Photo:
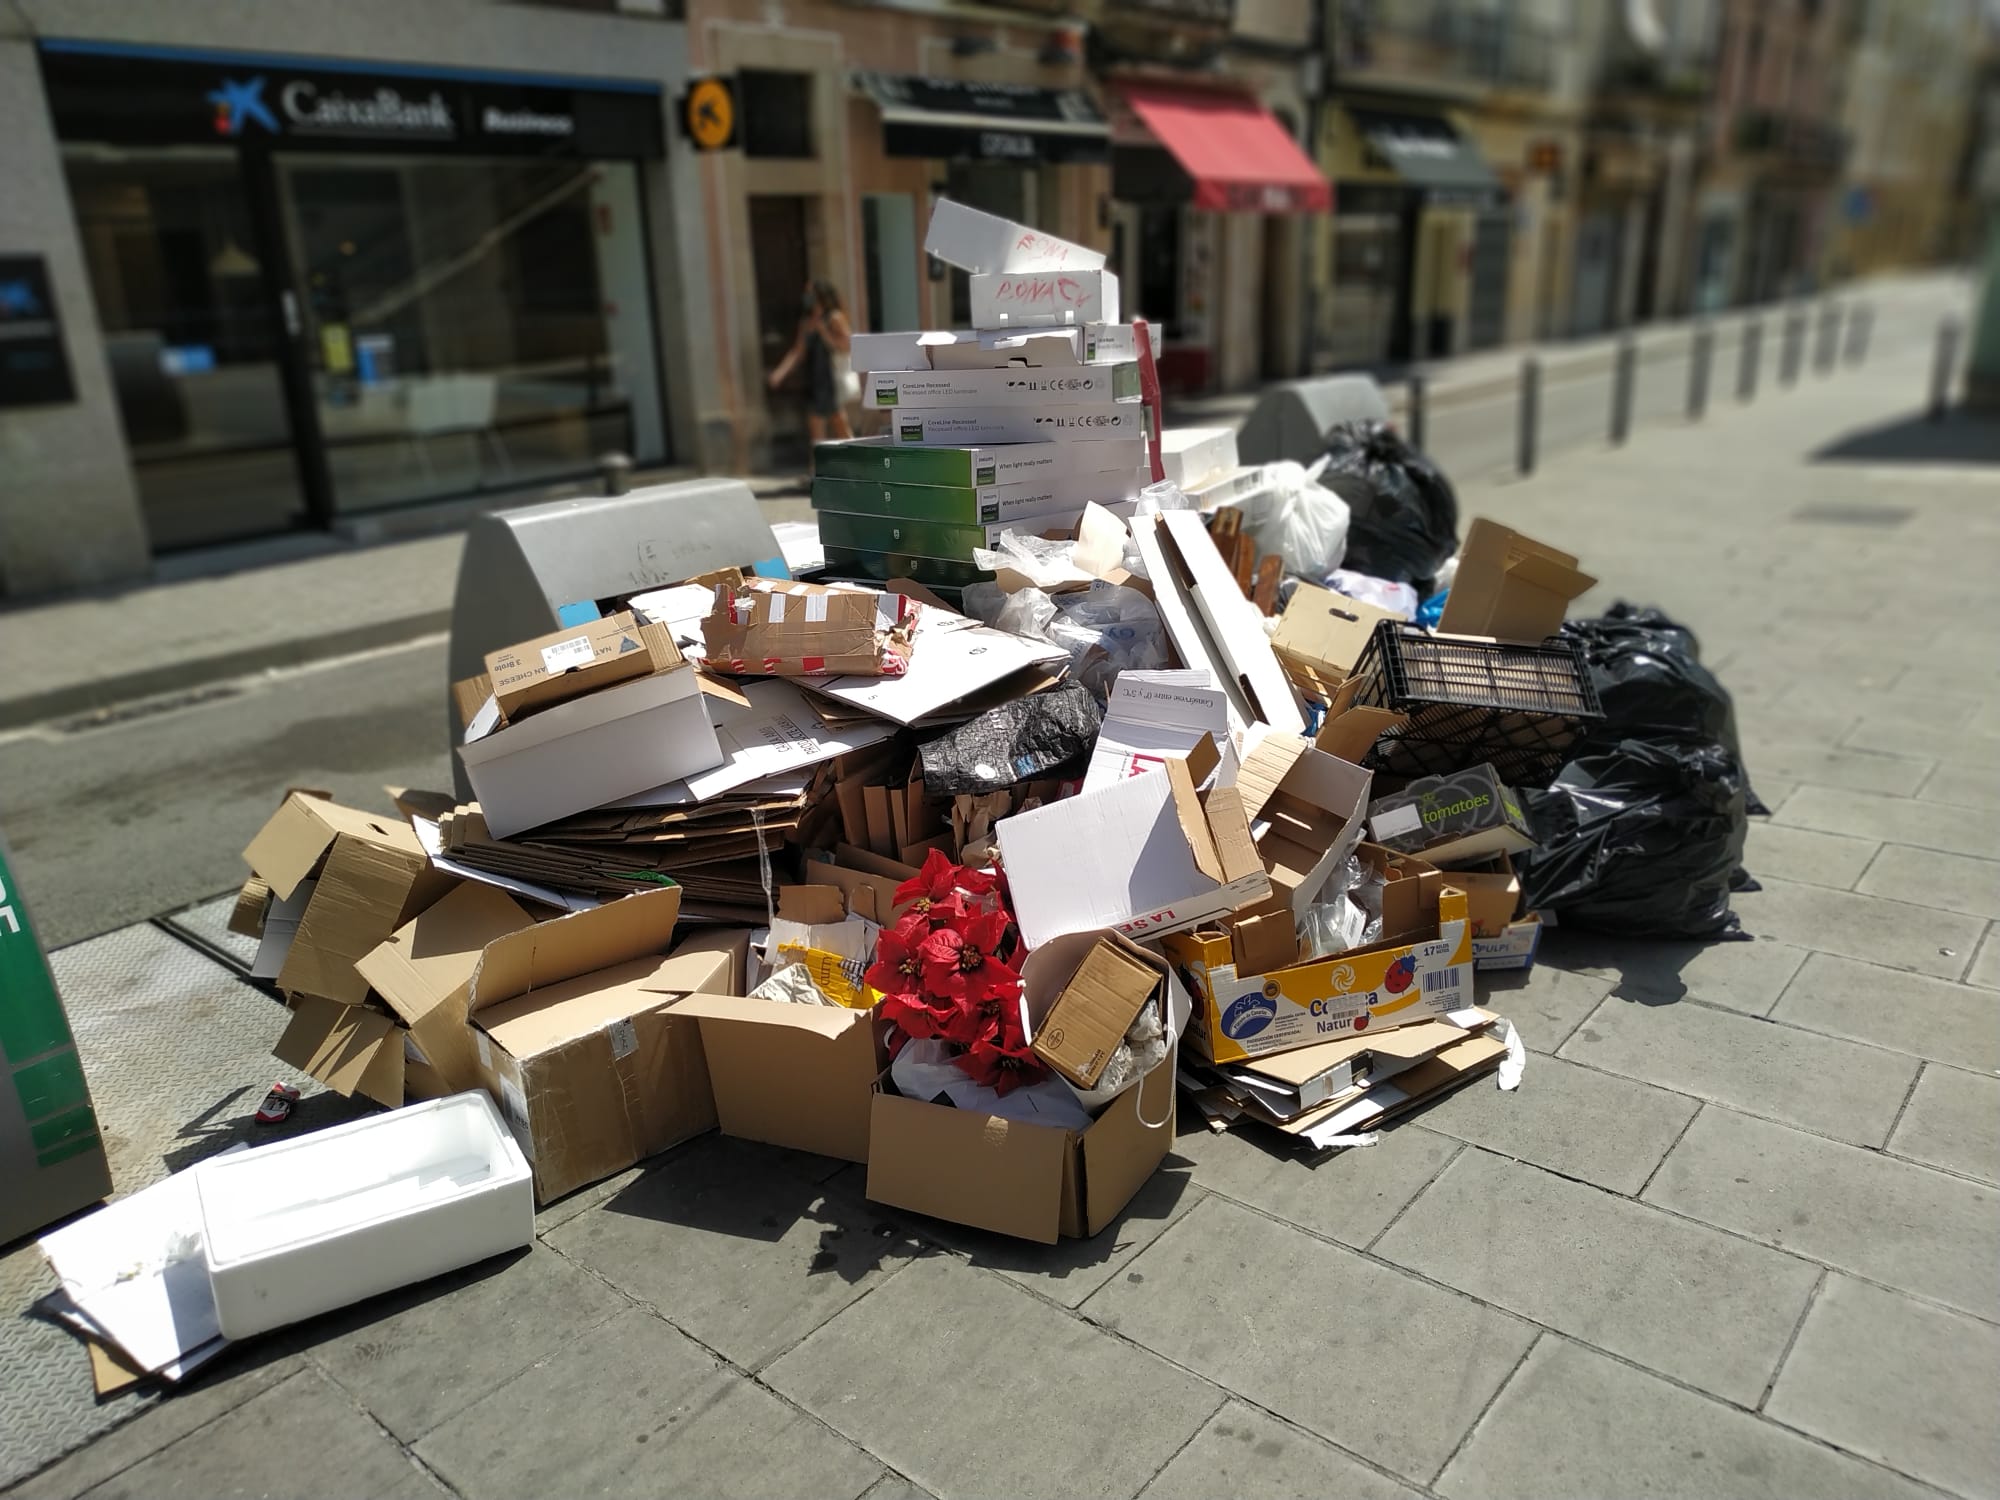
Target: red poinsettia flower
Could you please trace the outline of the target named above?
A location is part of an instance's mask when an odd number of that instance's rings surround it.
[[[906,915],[920,915],[931,924],[955,920],[965,915],[964,902],[958,891],[960,868],[939,850],[934,848],[929,851],[918,875],[898,886],[893,897],[896,906],[901,907],[908,903]]]
[[[953,1002],[938,1000],[920,993],[886,995],[880,1006],[882,1016],[901,1032],[912,1038],[945,1038],[945,1028],[959,1022],[960,1012]]]
[[[997,956],[1009,925],[1006,915],[992,911],[934,931],[923,942],[924,982],[926,993],[976,1007],[997,996],[1010,997],[1018,991],[1019,975]]]
[[[971,1079],[1004,1097],[1016,1087],[1036,1082],[1046,1076],[1047,1068],[1032,1051],[1017,1023],[1001,1026],[992,1037],[976,1042],[952,1062]]]
[[[920,915],[913,913],[878,934],[875,959],[864,975],[865,983],[886,996],[914,997],[922,991],[924,978],[924,960],[922,946],[929,934],[928,921]]]

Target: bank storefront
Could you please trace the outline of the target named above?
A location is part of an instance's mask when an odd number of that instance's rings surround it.
[[[38,47],[41,73],[146,529],[156,551],[259,535],[438,498],[499,492],[589,473],[607,449],[653,464],[671,458],[650,274],[645,166],[663,155],[662,97],[656,84],[46,39]]]

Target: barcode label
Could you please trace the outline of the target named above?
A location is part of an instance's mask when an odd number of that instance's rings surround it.
[[[1455,991],[1460,987],[1459,970],[1454,967],[1446,969],[1424,972],[1420,976],[1422,990],[1427,993],[1443,993]]]

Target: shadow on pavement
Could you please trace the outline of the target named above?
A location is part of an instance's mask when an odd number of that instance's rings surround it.
[[[1690,994],[1682,972],[1700,955],[1721,942],[1745,942],[1744,936],[1708,940],[1625,938],[1585,931],[1556,929],[1545,934],[1537,964],[1573,973],[1617,976],[1611,996],[1650,1006],[1674,1004]],[[1498,991],[1529,986],[1528,975],[1492,974],[1480,976],[1482,987]],[[1488,1003],[1505,1013],[1505,1006],[1496,1001]]]
[[[2000,420],[1953,411],[1940,423],[1914,417],[1852,434],[1813,453],[1813,462],[1907,463],[1952,465],[2000,464]]]

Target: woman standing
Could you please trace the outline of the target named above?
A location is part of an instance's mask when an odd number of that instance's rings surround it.
[[[793,347],[768,376],[768,386],[775,391],[803,360],[806,366],[808,393],[807,420],[809,438],[816,444],[830,436],[849,439],[854,435],[844,408],[851,395],[845,387],[854,382],[846,362],[851,345],[851,328],[836,289],[824,278],[807,282],[803,295],[803,313]]]

